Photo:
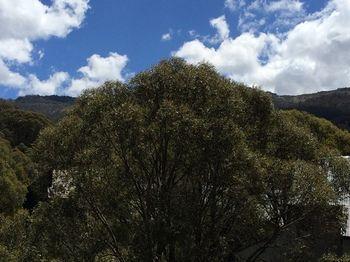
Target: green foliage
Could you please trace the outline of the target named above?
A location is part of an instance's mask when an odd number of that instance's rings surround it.
[[[14,104],[6,100],[0,99],[0,111],[12,109],[16,109],[15,108]]]
[[[29,230],[28,213],[22,209],[27,196],[27,188],[32,182],[32,163],[29,157],[25,153],[29,151],[28,147],[36,138],[41,128],[49,124],[48,120],[41,116],[33,113],[28,113],[15,109],[12,103],[0,101],[0,128],[1,132],[0,143],[0,261],[39,261],[39,258],[30,254],[36,254],[30,248],[29,234],[32,230]],[[3,138],[3,137],[11,139],[11,142]]]
[[[34,210],[30,227],[30,250],[43,259],[67,261],[114,261],[231,261],[235,258],[253,262],[267,257],[269,252],[275,255],[275,261],[315,261],[323,250],[318,245],[324,244],[330,253],[342,226],[343,220],[342,209],[334,204],[348,191],[350,166],[339,156],[350,147],[347,134],[328,123],[298,112],[285,112],[275,111],[271,101],[265,93],[228,80],[218,74],[212,67],[205,64],[189,65],[178,59],[171,59],[135,76],[129,83],[109,82],[97,89],[88,91],[81,96],[71,112],[55,126],[48,126],[34,145],[33,158],[42,177],[53,174],[54,169],[58,180],[64,175],[70,178],[72,186],[68,195],[57,194]]]
[[[2,171],[1,181],[0,184],[5,196],[5,191],[8,190],[6,199],[2,197],[2,201],[8,201],[7,205],[16,200],[18,203],[22,198],[22,194],[13,194],[10,192],[25,192],[28,190],[20,190],[24,187],[29,187],[29,192],[25,204],[26,208],[33,208],[39,200],[43,200],[44,198],[38,195],[36,188],[42,183],[42,179],[34,177],[33,173],[29,167],[31,163],[30,159],[24,155],[30,151],[31,144],[35,141],[41,130],[47,126],[51,125],[50,121],[42,115],[36,113],[23,111],[16,108],[14,103],[1,100],[0,103],[0,148],[0,167]],[[5,140],[9,141],[11,145],[4,145],[7,144]],[[20,179],[20,184],[15,180]],[[5,206],[5,202],[1,203]],[[17,178],[15,179],[15,174]]]
[[[3,262],[14,262],[18,261],[18,259],[19,255],[15,253],[14,255],[12,252],[12,254],[9,252],[7,248],[1,245],[0,246],[0,261]]]
[[[307,113],[294,110],[290,110],[288,111],[284,111],[281,113],[288,117],[293,124],[307,129],[320,143],[324,145],[330,149],[338,149],[342,155],[350,155],[350,133],[344,130],[341,130],[335,126],[329,121],[324,119],[318,118],[312,115]]]
[[[349,262],[350,260],[350,256],[347,255],[340,257],[337,256],[332,254],[327,254],[329,255],[326,255],[320,259],[320,262]]]
[[[30,160],[20,151],[16,149],[12,149],[7,141],[0,139],[0,213],[11,214],[21,207],[24,201],[27,190],[26,189],[26,185],[28,184],[29,180],[28,174],[30,169]]]
[[[0,261],[25,261],[24,258],[27,257],[29,258],[30,256],[29,246],[27,225],[29,224],[28,217],[28,213],[21,210],[10,216],[0,214]]]
[[[75,101],[75,98],[66,96],[58,96],[54,95],[50,96],[28,95],[29,96],[19,97],[12,103],[17,107],[22,110],[36,112],[41,114],[45,116],[52,121],[57,121],[61,119],[65,114],[68,109],[72,106]]]
[[[38,135],[41,129],[49,125],[51,123],[45,117],[39,114],[31,112],[27,112],[16,109],[5,109],[0,111],[0,131],[5,139],[9,140],[14,147],[22,143],[26,146],[30,146],[34,142]]]
[[[350,102],[350,88],[339,88],[341,89],[320,92],[312,94],[308,94],[293,96],[279,96],[271,93],[276,108],[283,109],[295,109],[313,114],[313,115],[324,118],[329,120],[338,126],[345,129],[350,130]]]

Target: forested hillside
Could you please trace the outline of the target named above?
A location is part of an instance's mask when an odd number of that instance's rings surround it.
[[[271,94],[273,102],[276,108],[281,109],[296,109],[307,112],[322,118],[328,119],[339,127],[350,130],[350,88],[342,88],[337,90],[321,92],[312,94],[293,96],[279,96],[275,94]],[[75,102],[75,98],[64,96],[26,96],[24,97],[20,97],[15,100],[11,101],[17,108],[24,110],[37,112],[41,113],[53,121],[56,121],[62,118],[66,112]]]
[[[13,103],[1,100],[0,103],[0,193],[0,214],[12,214],[26,203],[34,203],[35,201],[31,188],[35,178],[32,162],[29,155],[32,146],[41,131],[52,123],[44,116],[40,114],[21,110],[15,107]]]
[[[53,121],[57,121],[59,119],[63,117],[67,109],[74,104],[75,98],[64,96],[42,96],[34,95],[36,96],[31,95],[31,96],[20,97],[12,101],[15,106],[22,110],[31,111],[43,114],[44,115]]]
[[[317,116],[325,118],[331,121],[340,127],[345,129],[350,130],[350,88],[343,88],[331,91],[327,91],[311,94],[302,95],[294,96],[279,96],[272,94],[273,101],[276,107],[282,109],[296,109],[308,112]]]
[[[0,136],[10,142],[12,146],[30,146],[34,142],[38,135],[41,129],[42,129],[50,124],[50,122],[44,115],[28,111],[24,111],[17,108],[10,102],[4,101],[0,101]]]

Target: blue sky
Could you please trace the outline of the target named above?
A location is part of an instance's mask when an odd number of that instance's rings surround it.
[[[350,60],[348,56],[350,49],[350,0],[344,0],[270,0],[111,0],[0,0],[0,63],[0,97],[13,98],[19,95],[40,94],[79,95],[82,90],[95,87],[107,80],[127,81],[132,75],[155,64],[160,60],[175,55],[183,58],[190,63],[211,62],[219,72],[237,81],[259,86],[264,90],[285,94],[299,94],[350,86]]]

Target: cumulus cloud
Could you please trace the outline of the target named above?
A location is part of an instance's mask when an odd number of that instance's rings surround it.
[[[82,75],[82,77],[77,79],[72,79],[70,85],[64,92],[65,94],[73,96],[78,96],[83,90],[96,87],[107,81],[117,80],[122,82],[126,80],[123,74],[123,71],[128,61],[128,57],[125,55],[120,55],[117,53],[110,53],[108,57],[102,57],[96,54],[87,59],[87,66],[82,67],[78,70]]]
[[[109,80],[116,80],[123,81],[125,80],[122,72],[128,61],[127,56],[116,53],[111,53],[105,57],[95,54],[87,59],[87,65],[80,68],[76,71],[81,77],[73,78],[66,72],[55,72],[47,80],[41,80],[36,76],[32,74],[25,76],[15,72],[10,69],[13,64],[17,64],[32,63],[34,51],[33,42],[40,39],[47,39],[51,37],[65,37],[74,29],[80,27],[84,19],[89,6],[88,4],[89,0],[53,0],[51,5],[46,5],[39,0],[18,0],[14,1],[0,0],[0,24],[6,26],[0,26],[0,84],[17,89],[19,95],[36,94],[44,95],[65,94],[76,96],[86,89],[95,87]],[[44,55],[43,49],[36,52],[39,59]]]
[[[25,82],[26,81],[25,77],[24,77],[17,73],[11,71],[1,59],[0,60],[0,85],[3,85],[11,87],[15,87],[22,86]]]
[[[5,26],[0,26],[0,39],[27,39],[32,40],[49,38],[50,36],[65,37],[73,29],[79,27],[85,16],[85,14],[88,8],[88,0],[53,0],[51,6],[46,5],[38,0],[15,0],[17,1],[0,0],[0,24]]]
[[[195,40],[185,43],[173,54],[193,63],[205,61],[212,63],[221,73],[235,80],[251,85],[261,85],[263,89],[281,94],[293,94],[308,93],[323,90],[329,90],[350,85],[350,27],[350,0],[331,0],[325,8],[316,14],[311,14],[308,19],[297,24],[282,36],[274,33],[258,33],[246,32],[234,38],[230,37],[223,40],[217,48],[206,46],[203,41]]]
[[[12,63],[23,64],[32,62],[33,46],[33,42],[40,39],[47,39],[51,37],[66,37],[74,28],[79,28],[85,17],[86,12],[89,8],[88,4],[89,0],[53,0],[51,5],[46,5],[39,0],[18,0],[14,1],[0,0],[0,84],[26,90],[28,82],[33,84],[34,89],[38,80],[33,76],[23,76],[11,70]],[[50,79],[50,83],[56,79]],[[45,86],[49,86],[49,83],[45,83]],[[43,54],[42,50],[38,55]]]
[[[0,59],[6,60],[9,61],[15,61],[19,63],[26,63],[31,61],[32,60],[31,55],[33,48],[32,44],[27,40],[29,39],[2,39],[4,40],[0,40]]]
[[[218,48],[208,47],[198,40],[194,40],[186,43],[173,55],[186,59],[190,63],[196,64],[202,62],[207,62],[212,64],[223,74],[233,79],[251,84],[250,80],[250,76],[254,73],[258,72],[262,66],[259,57],[263,54],[268,43],[275,45],[278,40],[273,35],[261,34],[257,37],[249,33],[244,33],[236,38],[230,38],[223,41]]]
[[[29,75],[27,82],[22,88],[19,92],[19,95],[23,96],[24,95],[32,94],[49,95],[58,94],[59,90],[63,85],[63,84],[69,80],[69,74],[65,72],[57,72],[52,75],[46,80],[42,81],[37,78],[37,76],[33,75]]]
[[[96,54],[92,55],[91,57],[87,59],[88,65],[80,68],[78,71],[82,73],[86,77],[93,80],[100,80],[105,81],[115,79],[119,80],[124,81],[124,79],[121,73],[122,69],[124,68],[127,63],[128,59],[126,55],[121,55],[111,52],[108,57],[102,57]]]
[[[13,79],[8,79],[6,85],[10,85],[11,81],[15,83],[11,85],[13,86],[19,87],[19,95],[39,94],[40,95],[55,95],[53,94],[76,96],[80,95],[84,90],[97,87],[107,81],[112,81],[116,80],[124,82],[126,77],[123,73],[128,61],[128,57],[125,55],[121,55],[111,52],[108,56],[104,57],[97,54],[93,55],[87,59],[87,65],[80,68],[77,71],[80,77],[74,78],[70,76],[67,72],[55,72],[47,80],[40,80],[34,75],[30,75],[26,78],[24,78],[19,75],[13,75]],[[1,64],[0,62],[0,79],[1,77]]]
[[[55,72],[46,80],[40,80],[34,75],[29,75],[27,79],[23,78],[16,79],[14,75],[12,81],[21,81],[19,87],[20,85],[19,95],[37,94],[44,95],[55,95],[53,94],[76,96],[80,95],[84,90],[97,87],[107,81],[112,81],[116,80],[124,82],[126,77],[123,73],[125,67],[128,61],[128,57],[125,55],[121,55],[112,52],[108,56],[104,57],[97,54],[93,55],[87,59],[87,65],[80,68],[77,71],[80,76],[81,77],[73,78],[66,72]],[[0,65],[0,78],[1,76],[1,63]],[[11,79],[7,80],[11,82]]]

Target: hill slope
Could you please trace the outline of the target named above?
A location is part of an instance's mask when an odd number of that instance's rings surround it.
[[[342,88],[336,90],[320,92],[311,94],[292,96],[280,96],[275,94],[271,94],[273,102],[276,108],[281,109],[296,109],[310,113],[329,120],[336,124],[338,126],[350,130],[350,88]],[[76,98],[65,96],[40,96],[37,95],[31,96],[20,97],[12,101],[18,109],[37,112],[43,114],[53,121],[56,121],[62,117],[67,109],[74,104]]]
[[[320,92],[312,94],[299,95],[295,96],[279,96],[275,94],[271,94],[274,103],[276,108],[283,109],[295,109],[307,112],[315,115],[319,117],[325,118],[331,121],[340,127],[350,130],[350,88],[343,88],[335,90]]]
[[[49,125],[50,125],[50,121],[43,115],[39,113],[28,111],[21,110],[16,107],[12,103],[0,100],[0,138],[6,139],[10,142],[12,146],[17,146],[21,144],[26,146],[30,146],[34,142],[38,135],[41,129]]]
[[[63,117],[65,110],[73,104],[76,98],[65,96],[49,96],[29,95],[31,96],[20,97],[12,101],[16,107],[22,110],[38,112],[46,116],[51,120],[55,121]]]

